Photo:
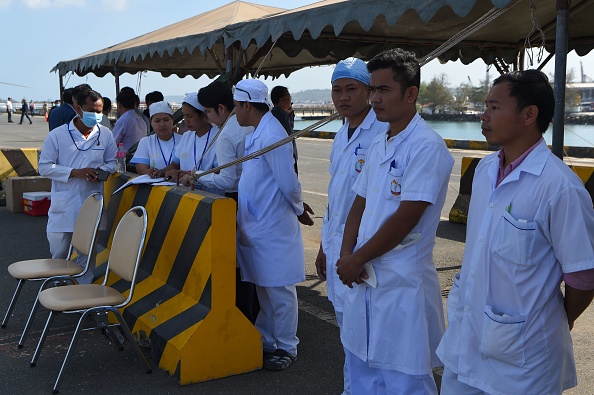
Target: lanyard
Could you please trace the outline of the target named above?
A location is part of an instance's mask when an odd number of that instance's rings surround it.
[[[160,140],[155,133],[157,143],[159,148],[162,155],[163,161],[164,159],[165,166],[168,166],[171,162],[173,152],[175,149],[175,143],[176,145],[175,138],[175,133],[172,134],[173,143],[173,147],[170,153],[169,160],[167,161],[164,154],[159,140]]]
[[[200,170],[204,155],[208,146],[212,126],[211,126],[208,131],[206,143],[205,143],[203,151],[199,162],[197,162],[197,158],[196,145],[197,136],[195,133],[194,148],[194,160],[195,166],[197,163],[197,170]]]
[[[88,150],[91,149],[94,144],[94,142],[85,149],[80,149],[74,139],[73,134],[72,136],[72,131],[70,128],[70,124],[67,125],[69,126],[67,126],[69,134],[72,140],[74,145],[77,149],[79,151],[83,151],[83,152]],[[101,129],[102,128],[98,127],[98,132],[96,140],[97,146],[100,146],[100,142],[99,141],[100,137]]]

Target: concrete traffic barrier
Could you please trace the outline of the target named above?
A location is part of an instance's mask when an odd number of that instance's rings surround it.
[[[106,229],[99,233],[96,278],[103,275],[116,224],[130,206],[141,205],[146,208],[149,217],[146,243],[140,266],[134,300],[121,312],[131,330],[141,341],[150,342],[152,356],[161,368],[173,375],[182,385],[204,381],[252,371],[262,367],[262,346],[260,334],[244,315],[235,307],[236,237],[235,200],[174,187],[142,185],[129,187],[113,196],[108,195],[131,177],[125,174],[110,177],[105,184],[106,206]],[[130,288],[124,280],[110,277],[110,285],[122,292]]]
[[[449,214],[449,221],[453,223],[466,224],[470,199],[472,192],[472,183],[476,167],[482,157],[462,157],[460,185],[457,198]]]
[[[26,148],[22,149],[12,148],[2,148],[0,151],[0,181],[4,181],[7,177],[15,177],[34,176],[38,175],[38,161],[40,150],[35,148]]]

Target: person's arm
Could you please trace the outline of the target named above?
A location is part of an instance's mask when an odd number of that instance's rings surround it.
[[[572,287],[565,283],[565,292],[564,305],[570,330],[573,328],[575,320],[580,316],[591,303],[594,298],[594,290],[580,290]]]
[[[236,172],[236,167],[241,165],[234,165],[221,170],[217,173],[208,174],[202,177],[198,178],[197,182],[209,188],[227,191],[231,190],[236,184],[237,173]],[[228,134],[223,131],[217,141],[216,150],[217,161],[219,166],[226,164],[238,159],[234,142]]]
[[[326,256],[324,252],[322,247],[322,243],[320,243],[318,254],[315,261],[316,270],[319,277],[324,281],[326,281]]]
[[[284,196],[292,206],[297,216],[303,215],[305,211],[302,198],[301,190],[301,186],[297,177],[293,169],[293,158],[290,152],[290,147],[286,144],[261,156],[266,160],[270,167],[274,178]],[[278,139],[270,138],[264,141],[264,146],[268,146],[278,141]]]
[[[364,264],[386,253],[397,246],[412,230],[417,225],[426,209],[431,203],[419,201],[403,201],[400,205],[397,211],[390,217],[386,221],[371,238],[356,251],[349,255],[348,251],[356,240],[357,234],[350,229],[348,236],[346,226],[341,256],[337,264],[338,268],[338,273],[341,279],[347,286],[352,287],[353,282],[359,284],[363,281],[359,278]],[[349,219],[355,224],[356,217],[352,218],[350,212],[346,222],[349,227]]]

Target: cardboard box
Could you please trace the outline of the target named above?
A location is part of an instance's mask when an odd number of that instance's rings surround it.
[[[38,176],[32,176],[28,177],[13,177],[5,179],[6,199],[7,210],[14,213],[19,213],[23,212],[22,198],[24,192],[32,192],[47,191],[51,190],[51,180],[47,178]]]
[[[51,192],[27,192],[23,194],[22,202],[24,213],[33,216],[47,216],[50,207],[51,201]]]

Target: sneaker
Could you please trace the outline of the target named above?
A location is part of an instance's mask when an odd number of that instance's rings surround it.
[[[275,371],[279,371],[287,369],[296,359],[297,357],[292,355],[286,351],[281,349],[277,349],[268,359],[265,359],[263,365],[264,369]]]

